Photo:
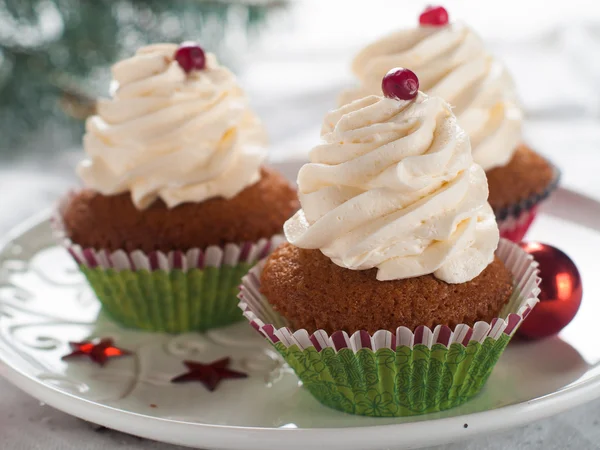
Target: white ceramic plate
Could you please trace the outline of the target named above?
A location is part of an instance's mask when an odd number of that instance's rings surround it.
[[[557,413],[600,396],[600,348],[592,335],[600,313],[599,284],[591,282],[598,272],[596,251],[600,246],[600,203],[568,190],[559,190],[536,222],[529,238],[554,244],[568,253],[580,268],[584,283],[584,301],[578,316],[558,337],[530,343],[511,343],[495,369],[482,394],[465,405],[446,412],[410,418],[384,419],[351,416],[323,407],[298,385],[296,377],[282,364],[273,350],[245,323],[199,335],[170,336],[123,330],[100,315],[98,304],[66,252],[53,244],[47,214],[23,225],[8,236],[0,252],[0,372],[21,389],[44,402],[80,418],[135,435],[186,446],[221,449],[291,449],[322,448],[351,450],[415,448],[443,443],[520,425]],[[173,385],[169,379],[184,372],[183,359],[207,362],[226,356],[232,356],[235,368],[250,373],[246,380],[227,380],[212,394],[197,383]],[[112,360],[103,369],[84,360],[61,361],[61,357],[69,352],[68,342],[82,340],[90,336],[115,338],[117,345],[135,352],[133,357]],[[299,164],[288,163],[278,167],[293,179]]]

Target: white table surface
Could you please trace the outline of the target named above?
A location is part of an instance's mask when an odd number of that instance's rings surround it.
[[[493,51],[504,59],[515,76],[528,117],[525,129],[526,141],[553,160],[563,169],[563,184],[600,199],[600,67],[600,7],[592,0],[569,0],[569,8],[541,0],[506,0],[502,2],[483,2],[479,0],[445,1],[452,15],[470,23],[485,37]],[[257,111],[263,118],[272,138],[272,159],[302,158],[318,140],[318,133],[324,112],[333,106],[339,89],[352,82],[348,67],[351,56],[365,42],[402,24],[411,24],[424,4],[418,2],[371,0],[367,2],[329,0],[298,3],[289,12],[273,20],[270,31],[247,56],[239,79],[248,92]],[[175,450],[179,447],[152,442],[97,427],[43,405],[0,379],[0,450],[98,450],[106,448],[128,450]],[[22,152],[26,156],[0,164],[0,235],[30,215],[49,205],[76,181],[72,169],[81,155],[81,149],[75,148],[44,155],[31,151]],[[559,415],[512,431],[435,448],[441,450],[475,449],[479,450],[582,449],[600,448],[600,400]],[[29,149],[60,143],[60,137],[48,130],[31,136]]]

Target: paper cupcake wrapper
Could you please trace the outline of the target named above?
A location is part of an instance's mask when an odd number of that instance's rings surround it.
[[[329,336],[323,329],[311,334],[303,329],[293,331],[287,327],[286,320],[273,310],[265,297],[260,294],[260,276],[265,262],[260,262],[243,278],[239,305],[250,324],[272,344],[292,368],[308,390],[322,404],[347,413],[377,417],[406,416],[442,411],[463,403],[478,393],[486,382],[494,366],[517,328],[538,302],[539,282],[537,264],[529,254],[507,240],[502,240],[496,253],[513,275],[514,281],[513,295],[499,316],[489,323],[479,322],[472,327],[461,323],[453,329],[441,325],[432,330],[422,325],[414,331],[401,326],[393,333],[387,330],[380,330],[371,335],[365,331],[359,331],[350,336],[346,332],[338,331]]]
[[[73,242],[66,236],[61,216],[73,195],[71,193],[61,202],[53,219],[53,226],[58,239],[71,255],[87,279],[107,314],[123,326],[151,331],[177,333],[192,331],[201,331],[230,324],[243,319],[238,307],[237,295],[242,278],[257,261],[265,257],[283,241],[281,234],[268,239],[240,244],[229,243],[223,247],[211,246],[205,249],[194,248],[187,251],[150,252],[83,248]]]
[[[529,210],[525,210],[517,217],[509,217],[506,219],[498,222],[499,229],[501,237],[517,243],[521,242],[532,224],[537,214],[538,204]]]
[[[541,203],[545,200],[557,189],[561,174],[559,169],[549,162],[553,169],[553,177],[546,189],[541,192],[530,196],[517,203],[510,205],[506,207],[494,210],[499,228],[501,237],[505,238],[514,242],[521,242],[536,217],[537,210]]]

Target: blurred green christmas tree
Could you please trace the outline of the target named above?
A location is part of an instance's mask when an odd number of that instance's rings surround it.
[[[235,70],[240,62],[238,58],[266,24],[269,14],[283,6],[284,2],[255,2],[184,0],[0,0],[0,131],[2,135],[0,153],[4,158],[20,150],[32,133],[49,130],[48,139],[43,140],[50,150],[59,146],[76,145],[81,136],[84,118],[93,110],[94,98],[106,92],[109,76],[108,67],[116,61],[131,54],[141,45],[153,42],[180,42],[184,40],[195,40],[218,55],[222,62]]]

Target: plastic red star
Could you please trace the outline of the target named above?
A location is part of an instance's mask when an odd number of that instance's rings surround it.
[[[102,366],[111,358],[125,356],[132,353],[114,346],[114,340],[110,338],[104,338],[99,340],[78,342],[68,342],[73,352],[61,358],[65,360],[81,356],[85,356],[89,357],[91,361]]]
[[[231,359],[227,357],[213,362],[209,364],[205,364],[192,361],[184,361],[184,363],[189,370],[189,372],[178,376],[172,379],[171,382],[178,383],[193,381],[198,381],[204,384],[209,391],[214,391],[219,384],[224,379],[232,379],[247,378],[247,374],[229,369],[227,368]]]

